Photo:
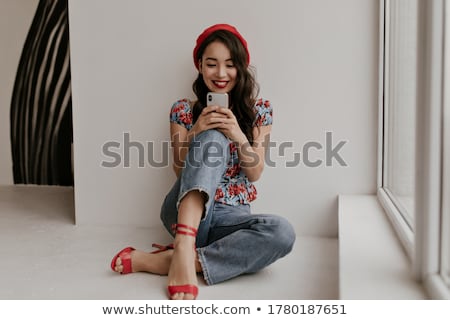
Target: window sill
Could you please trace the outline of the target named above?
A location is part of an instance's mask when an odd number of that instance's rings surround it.
[[[414,279],[408,258],[392,227],[375,195],[339,195],[339,277],[340,287],[339,291],[340,299],[427,299],[424,288]]]

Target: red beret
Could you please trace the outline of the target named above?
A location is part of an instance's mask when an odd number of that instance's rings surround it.
[[[247,66],[250,62],[250,55],[248,49],[247,43],[246,41],[238,31],[236,28],[228,24],[217,24],[212,26],[211,26],[204,30],[198,37],[196,41],[196,45],[194,49],[193,54],[194,63],[197,69],[199,69],[199,65],[197,57],[197,54],[200,47],[207,37],[217,30],[225,30],[230,32],[236,36],[240,41],[244,47],[246,51],[247,55]]]

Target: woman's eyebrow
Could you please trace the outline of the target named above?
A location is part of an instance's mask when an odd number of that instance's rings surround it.
[[[209,60],[218,61],[218,59],[212,57],[208,57],[204,60]],[[232,58],[227,59],[224,61],[227,61],[225,62],[232,61]]]

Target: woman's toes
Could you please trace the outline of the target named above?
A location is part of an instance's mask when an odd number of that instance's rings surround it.
[[[173,300],[194,300],[194,296],[192,294],[184,293],[176,293],[170,298]]]
[[[173,300],[183,300],[183,297],[181,293],[176,293],[170,298]]]
[[[122,272],[123,268],[121,259],[119,256],[116,260],[115,271],[118,272]]]
[[[183,300],[193,300],[195,299],[193,295],[191,294],[184,294]]]

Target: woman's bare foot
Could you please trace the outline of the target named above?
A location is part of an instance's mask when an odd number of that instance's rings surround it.
[[[164,251],[154,254],[138,250],[134,250],[130,252],[131,262],[131,266],[132,272],[147,272],[155,274],[164,275],[168,274],[172,258],[173,250]],[[116,272],[122,272],[123,268],[122,261],[120,257],[118,257],[114,268]]]
[[[164,251],[154,254],[138,250],[134,250],[130,252],[131,266],[132,272],[145,272],[162,275],[168,275],[172,259],[173,254],[173,250],[168,250]],[[123,271],[123,267],[122,262],[119,256],[116,261],[114,269],[119,273]],[[201,272],[202,270],[196,254],[195,262],[196,260],[195,267],[196,272]]]
[[[187,285],[197,285],[197,278],[196,273],[201,271],[201,267],[198,261],[196,252],[194,248],[195,242],[195,238],[183,235],[177,235],[175,241],[173,253],[168,275],[168,286]],[[196,298],[193,294],[180,292],[181,293],[176,293],[172,296],[170,298],[174,300],[192,300]]]

